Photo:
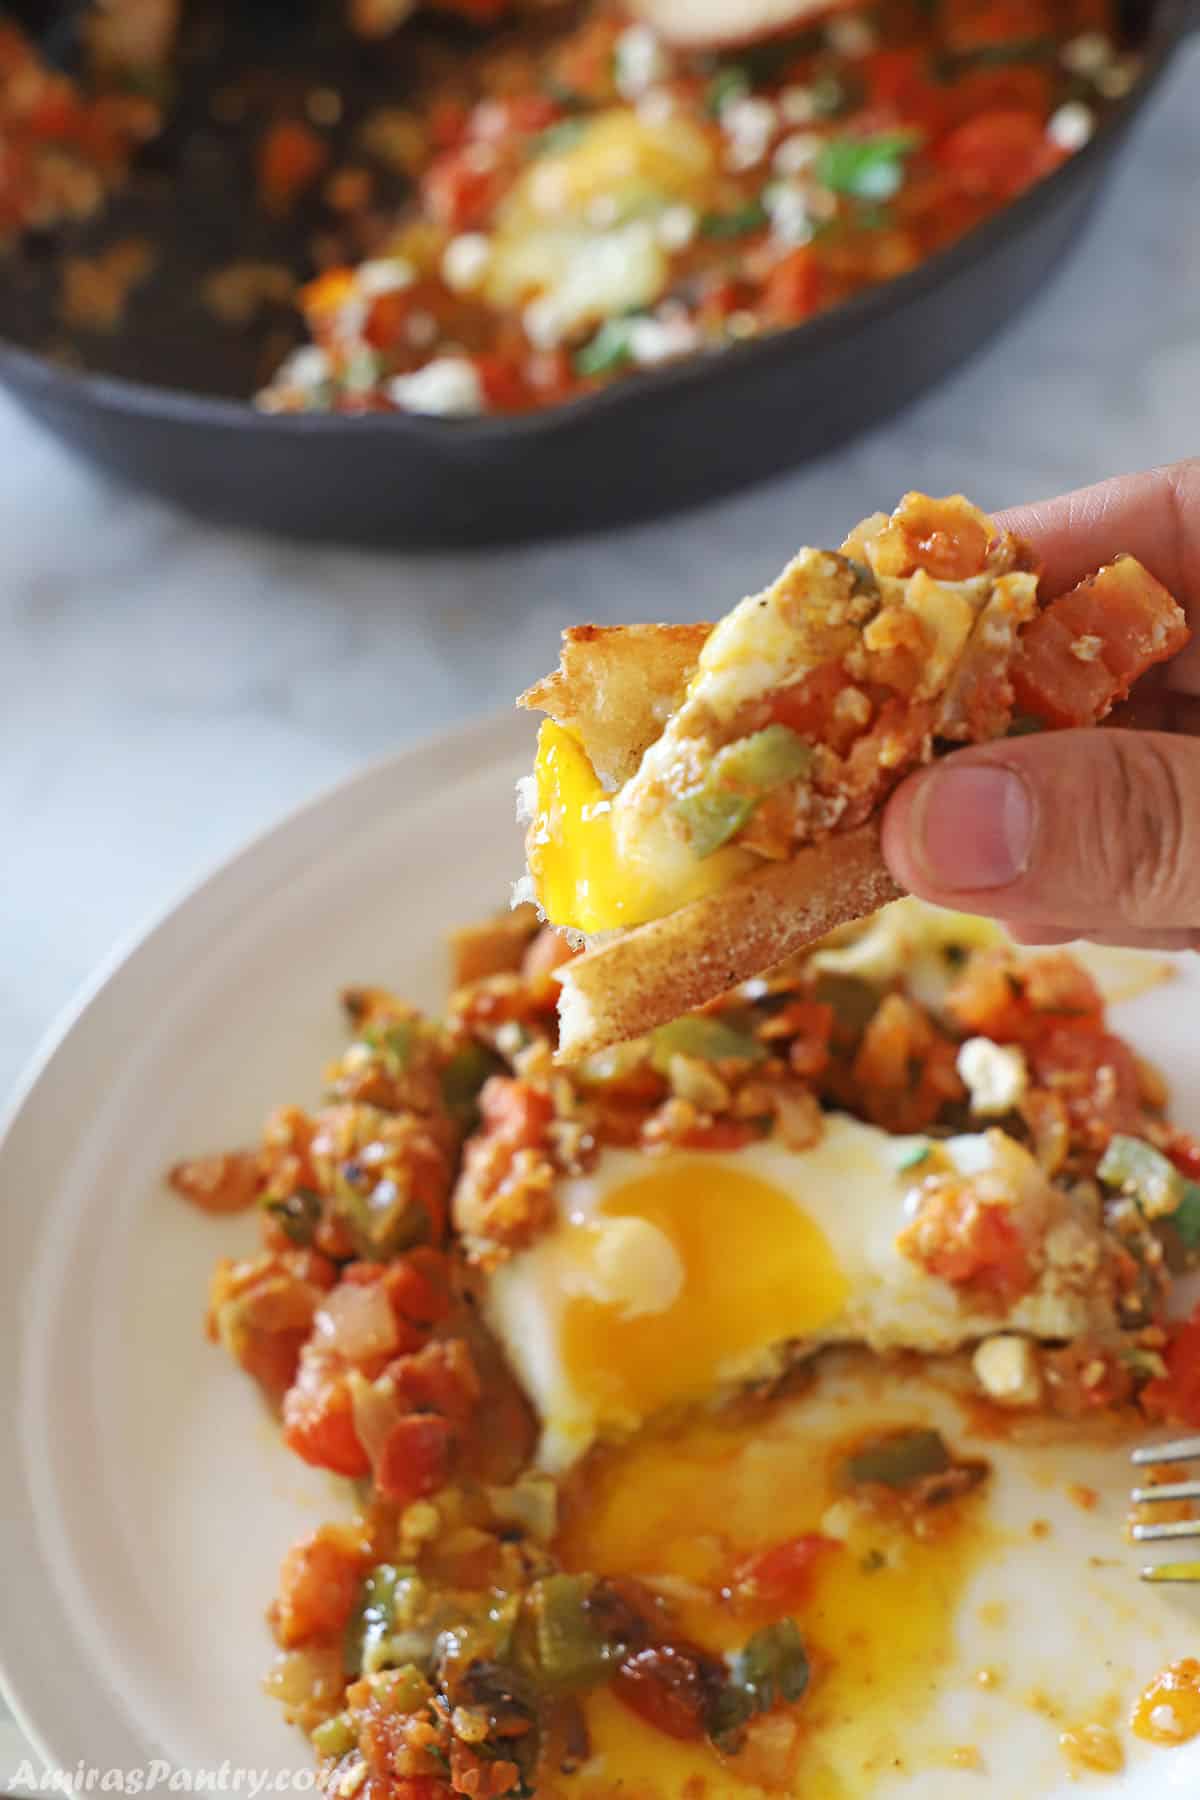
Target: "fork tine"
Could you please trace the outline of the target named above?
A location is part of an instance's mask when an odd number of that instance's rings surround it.
[[[1140,1573],[1140,1578],[1147,1583],[1180,1584],[1200,1584],[1200,1561],[1165,1563],[1143,1568]]]
[[[1160,1524],[1136,1525],[1132,1528],[1132,1537],[1134,1542],[1144,1542],[1189,1539],[1200,1539],[1200,1520],[1184,1520]]]
[[[1132,1501],[1136,1504],[1141,1504],[1171,1501],[1185,1501],[1200,1500],[1200,1480],[1189,1481],[1162,1485],[1154,1487],[1137,1487],[1132,1492]]]
[[[1200,1459],[1200,1435],[1152,1446],[1145,1446],[1132,1451],[1131,1460],[1135,1465],[1142,1466],[1196,1459]]]

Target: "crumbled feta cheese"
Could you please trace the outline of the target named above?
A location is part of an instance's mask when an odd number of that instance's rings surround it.
[[[1001,1116],[1011,1111],[1023,1097],[1028,1087],[1028,1069],[1024,1053],[1019,1047],[1000,1045],[985,1037],[974,1037],[966,1040],[960,1047],[957,1058],[957,1070],[970,1093],[972,1113],[978,1116]]]
[[[441,271],[446,284],[456,292],[469,292],[481,285],[489,264],[491,252],[490,238],[482,233],[463,233],[449,241],[443,253]]]
[[[786,125],[805,125],[811,123],[818,115],[817,99],[812,88],[798,85],[784,88],[777,99],[779,112]]]
[[[1029,1407],[1037,1406],[1041,1398],[1041,1376],[1035,1351],[1031,1343],[1023,1337],[1006,1333],[985,1339],[974,1352],[973,1368],[980,1385],[988,1397],[1002,1404]]]
[[[775,150],[771,164],[777,173],[785,177],[798,175],[808,169],[820,154],[824,140],[817,134],[809,132],[795,132],[783,139]]]
[[[728,140],[726,160],[732,170],[743,170],[753,167],[765,158],[778,123],[776,110],[771,102],[761,97],[743,97],[734,99],[720,111],[720,124]]]
[[[639,318],[631,321],[629,328],[629,345],[633,362],[644,367],[655,366],[689,353],[696,348],[698,341],[698,330],[686,313],[680,312],[672,316]]]
[[[870,54],[876,45],[876,34],[870,25],[862,18],[854,15],[833,18],[826,27],[825,36],[828,47],[837,55],[849,58],[859,58]]]
[[[1069,648],[1072,656],[1081,662],[1088,663],[1096,661],[1104,647],[1104,639],[1096,634],[1083,634],[1072,641]]]
[[[437,357],[411,374],[392,378],[386,391],[395,403],[409,412],[441,416],[467,416],[481,413],[486,405],[477,369],[468,358],[460,356]]]
[[[614,78],[618,90],[624,98],[632,100],[643,94],[668,74],[669,62],[663,47],[651,29],[644,24],[634,24],[622,31],[614,46]]]
[[[330,323],[330,335],[343,345],[360,339],[369,315],[370,307],[368,300],[356,291],[338,307]]]
[[[331,366],[329,358],[324,350],[317,346],[307,345],[298,348],[291,353],[277,371],[272,384],[276,389],[292,387],[307,391],[321,387],[331,379]]]
[[[516,786],[516,810],[518,823],[526,826],[533,822],[537,809],[537,786],[536,777],[531,774],[518,779]]]
[[[1113,59],[1113,50],[1109,39],[1101,32],[1091,31],[1080,34],[1063,45],[1060,51],[1060,60],[1070,72],[1083,76],[1093,76]]]
[[[653,304],[666,284],[668,267],[656,237],[653,220],[638,219],[610,232],[572,240],[571,254],[563,260],[551,284],[525,307],[522,318],[526,334],[537,349],[553,349],[581,328],[613,315]]]
[[[1047,135],[1058,148],[1072,154],[1084,147],[1094,133],[1096,121],[1092,109],[1082,102],[1068,102],[1056,110],[1047,123]]]
[[[358,267],[355,278],[358,292],[362,297],[371,298],[403,289],[411,285],[415,278],[415,272],[411,264],[402,257],[376,259],[365,262]]]
[[[812,195],[798,183],[786,181],[771,183],[763,194],[763,204],[770,220],[773,236],[788,248],[808,243],[813,238],[813,222],[811,214]]]
[[[694,238],[699,222],[695,209],[685,204],[678,204],[666,208],[658,220],[657,229],[658,241],[665,250],[678,251],[688,247]]]
[[[673,117],[677,109],[674,95],[667,89],[658,88],[650,90],[639,97],[636,103],[636,109],[639,119],[644,123],[653,127],[665,124]]]
[[[749,310],[738,310],[728,316],[725,322],[725,328],[728,336],[735,339],[747,339],[757,335],[760,327],[757,316]]]

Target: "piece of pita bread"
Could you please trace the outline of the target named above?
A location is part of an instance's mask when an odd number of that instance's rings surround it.
[[[610,939],[560,968],[560,1060],[569,1062],[645,1033],[711,1000],[778,963],[843,924],[864,917],[901,894],[881,858],[878,821],[872,822],[803,850],[786,862],[774,862],[675,912]]]
[[[699,624],[647,624],[607,627],[589,624],[565,630],[562,636],[559,668],[520,695],[517,705],[545,713],[578,736],[604,786],[614,790],[635,774],[645,749],[660,736],[668,718],[681,704],[701,650],[713,626]]]

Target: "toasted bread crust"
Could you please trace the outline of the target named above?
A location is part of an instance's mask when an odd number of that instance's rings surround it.
[[[669,915],[626,932],[561,968],[559,1060],[569,1062],[644,1033],[712,1000],[743,981],[760,974],[840,925],[865,916],[902,894],[882,861],[878,821],[874,821],[803,850],[786,862],[770,864]]]
[[[635,773],[645,749],[660,735],[668,717],[679,707],[711,625],[703,624],[647,624],[612,627],[585,625],[563,631],[559,668],[520,695],[517,705],[544,712],[577,735],[604,785],[618,787]]]

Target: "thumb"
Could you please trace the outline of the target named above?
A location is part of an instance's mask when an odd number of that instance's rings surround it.
[[[1200,926],[1200,738],[1118,729],[1053,732],[963,749],[903,782],[885,812],[882,848],[898,882],[933,902],[1002,918],[1016,925],[1051,927],[1084,935],[1134,938],[1140,933],[1184,931]]]

